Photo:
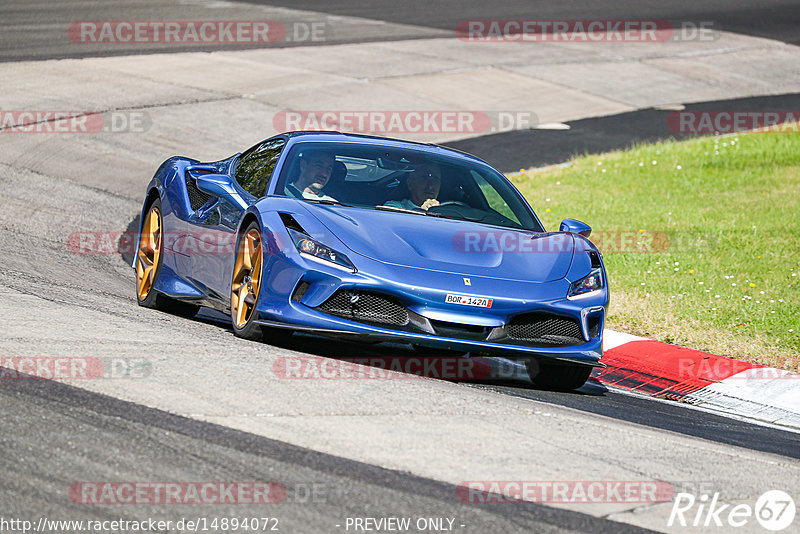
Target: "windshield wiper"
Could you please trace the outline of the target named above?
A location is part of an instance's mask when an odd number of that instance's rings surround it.
[[[342,203],[336,200],[330,199],[311,199],[303,197],[302,200],[309,202],[318,204],[331,205],[350,207],[354,207],[350,205]]]
[[[383,205],[377,205],[373,209],[384,211],[388,211],[428,216],[442,218],[450,218],[441,214],[435,213],[420,209],[418,210],[404,208],[400,207]]]

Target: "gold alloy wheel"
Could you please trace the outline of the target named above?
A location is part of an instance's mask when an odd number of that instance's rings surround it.
[[[136,266],[138,298],[141,302],[147,298],[152,288],[161,253],[162,242],[161,219],[160,209],[156,206],[152,206],[147,215],[142,228],[138,246]]]
[[[231,307],[234,324],[240,329],[246,325],[253,312],[259,292],[262,261],[262,246],[260,232],[253,227],[245,235],[240,243],[235,262],[231,291]]]

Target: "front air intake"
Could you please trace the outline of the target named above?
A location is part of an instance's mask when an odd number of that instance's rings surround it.
[[[278,213],[284,225],[287,229],[292,230],[303,233],[307,233],[302,227],[294,218],[293,216],[287,213]]]
[[[291,300],[296,302],[300,301],[310,287],[310,283],[305,281],[300,281],[297,285],[292,295]]]
[[[360,322],[405,326],[409,324],[409,315],[407,310],[394,298],[375,293],[351,290],[339,290],[315,309],[324,313]]]
[[[599,253],[595,251],[591,251],[588,253],[590,257],[591,267],[593,269],[600,268],[601,266],[601,262]]]
[[[520,315],[511,320],[506,326],[506,332],[509,337],[515,340],[554,346],[570,346],[584,343],[581,327],[577,320],[566,317],[538,312]]]

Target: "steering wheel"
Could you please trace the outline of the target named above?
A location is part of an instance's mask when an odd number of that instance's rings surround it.
[[[445,216],[461,218],[468,220],[478,221],[484,218],[486,212],[470,206],[464,202],[458,201],[447,201],[431,207],[427,210],[432,213],[445,215]]]
[[[440,203],[436,206],[432,206],[434,207],[441,206],[446,206],[453,205],[457,206],[470,207],[467,203],[459,201],[448,201]]]

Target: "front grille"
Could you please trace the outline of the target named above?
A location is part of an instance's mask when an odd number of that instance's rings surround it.
[[[324,313],[361,322],[386,324],[400,326],[406,326],[409,322],[409,315],[407,309],[396,300],[390,297],[378,294],[361,291],[339,290],[316,309]]]
[[[578,321],[565,317],[542,313],[531,313],[515,317],[506,327],[506,332],[509,337],[516,340],[556,346],[568,346],[581,344],[585,342],[583,338],[582,331]]]

